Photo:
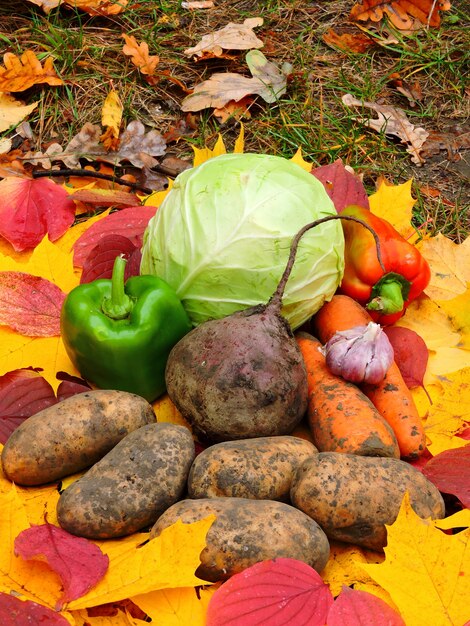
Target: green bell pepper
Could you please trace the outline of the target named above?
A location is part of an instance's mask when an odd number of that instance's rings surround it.
[[[134,393],[152,401],[165,392],[165,367],[171,349],[191,328],[191,323],[180,300],[172,288],[163,280],[155,276],[146,275],[130,277],[124,285],[125,259],[119,256],[114,263],[112,279],[98,279],[90,283],[77,286],[66,297],[61,312],[61,333],[68,356],[83,377],[100,388],[122,390]]]

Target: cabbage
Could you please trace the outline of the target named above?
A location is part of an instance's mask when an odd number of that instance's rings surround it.
[[[220,155],[178,175],[172,188],[146,229],[142,252],[141,273],[158,275],[175,289],[195,326],[211,318],[219,318],[253,305],[267,302],[274,291],[286,265],[292,238],[303,225],[325,216],[337,213],[321,182],[293,162],[277,156],[245,153]],[[286,288],[282,312],[295,330],[332,297],[341,281],[344,268],[344,241],[340,220],[332,220],[307,232],[300,242],[294,267]]]

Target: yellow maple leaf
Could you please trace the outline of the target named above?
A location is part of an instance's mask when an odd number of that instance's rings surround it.
[[[458,346],[464,349],[470,350],[470,287],[462,294],[451,300],[439,301],[437,303],[440,308],[448,317],[452,325],[460,334],[460,340]]]
[[[291,160],[292,161],[298,165],[303,169],[308,172],[312,172],[311,171],[313,167],[312,163],[310,163],[304,160],[302,153],[302,149],[299,147],[294,155]]]
[[[38,102],[35,102],[29,105],[25,105],[8,94],[0,92],[0,132],[7,130],[12,126],[16,125],[26,117],[38,106]]]
[[[195,586],[207,583],[196,577],[194,573],[200,563],[199,555],[206,545],[205,538],[210,527],[215,520],[215,516],[211,515],[193,524],[183,524],[180,520],[163,531],[160,536],[148,541],[149,533],[139,533],[117,540],[109,540],[105,542],[95,542],[109,558],[109,568],[104,578],[84,596],[67,604],[67,610],[75,610],[121,600],[160,589]]]
[[[422,626],[427,623],[436,626],[463,625],[468,618],[468,577],[470,573],[470,555],[469,544],[470,532],[466,530],[454,535],[448,535],[437,529],[431,520],[424,520],[417,516],[409,503],[409,495],[405,494],[398,517],[394,523],[387,527],[387,545],[385,549],[385,561],[380,564],[364,564],[360,565],[375,581],[389,593],[408,626]]]
[[[75,619],[74,626],[149,626],[147,621],[138,619],[132,616],[128,612],[117,610],[117,613],[109,616],[96,616],[92,615],[90,616],[86,610],[82,610],[78,611],[71,611],[70,615]]]
[[[456,243],[440,233],[436,236],[422,240],[417,246],[423,256],[429,263],[431,270],[431,281],[424,291],[430,298],[440,301],[450,300],[465,292],[470,282],[470,237],[460,244]]]
[[[70,255],[73,251],[73,247],[78,238],[94,224],[103,219],[110,213],[111,209],[107,209],[101,213],[82,222],[80,222],[68,229],[65,234],[53,243],[60,249],[65,253]],[[68,191],[73,194],[76,191],[73,189]]]
[[[2,548],[0,552],[0,590],[6,593],[17,592],[24,596],[28,599],[53,608],[63,592],[60,579],[46,563],[35,560],[27,561],[14,554],[14,539],[22,531],[30,526],[25,506],[15,486],[10,484],[10,489],[6,492],[0,492],[0,535],[2,539]]]
[[[153,406],[158,422],[162,422],[171,423],[184,426],[191,430],[189,423],[185,419],[169,397],[168,394],[164,394],[153,403]]]
[[[372,551],[353,545],[348,545],[333,541],[330,541],[330,557],[322,573],[322,579],[329,587],[334,597],[340,594],[343,585],[350,586],[355,586],[359,583],[369,583],[373,582],[371,577],[358,565],[362,563],[379,563],[383,561],[384,557],[379,553]]]
[[[62,250],[60,246],[52,243],[46,235],[32,252],[14,253],[12,256],[4,254],[0,251],[0,271],[15,271],[27,273],[44,278],[54,283],[65,292],[67,293],[78,284],[77,277],[73,269],[72,262],[72,252],[67,253]]]
[[[433,398],[433,403],[428,409],[424,428],[429,441],[428,446],[430,453],[435,455],[447,449],[462,447],[468,443],[467,440],[454,436],[465,429],[466,425],[470,420],[470,367],[446,375],[442,380],[442,388],[438,396]]]
[[[36,84],[46,83],[52,86],[56,86],[64,84],[62,80],[57,76],[53,66],[53,58],[49,57],[46,59],[43,66],[33,51],[27,50],[19,57],[12,53],[6,52],[3,58],[5,67],[0,67],[0,91],[9,92],[20,92],[25,90]]]
[[[23,336],[4,326],[0,326],[0,376],[12,370],[31,367],[42,369],[41,374],[51,385],[55,393],[60,383],[56,376],[56,372],[63,371],[73,376],[81,377],[71,362],[60,337],[45,337],[33,338]]]
[[[381,218],[386,220],[391,223],[394,227],[403,237],[409,241],[414,241],[418,238],[416,232],[411,224],[412,214],[412,209],[416,201],[411,194],[412,179],[400,185],[392,185],[382,180],[377,191],[369,197],[369,203],[371,212]]]
[[[207,147],[201,149],[194,146],[192,146],[194,153],[193,166],[195,167],[214,157],[227,153],[225,144],[221,135],[219,134],[216,142],[213,148],[211,149]],[[235,143],[233,153],[243,153],[244,149],[244,127],[241,123],[240,127],[240,131]]]
[[[212,587],[200,589],[197,594],[194,587],[187,587],[161,590],[135,596],[130,599],[153,620],[160,626],[205,626],[206,620],[207,607],[212,596],[218,587],[218,584]]]
[[[147,42],[142,42],[139,44],[134,36],[130,36],[123,34],[122,36],[126,42],[123,48],[124,54],[131,57],[132,62],[144,75],[153,75],[159,62],[159,56],[151,56],[149,53],[149,48]]]
[[[451,529],[462,528],[466,528],[470,527],[470,509],[466,508],[461,510],[446,518],[438,520],[433,520],[433,524],[438,528],[446,530]]]

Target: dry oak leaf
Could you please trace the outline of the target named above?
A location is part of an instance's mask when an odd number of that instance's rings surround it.
[[[292,66],[286,62],[280,67],[276,64],[267,60],[265,56],[258,50],[252,50],[246,54],[246,60],[253,78],[233,73],[215,73],[207,80],[195,86],[193,93],[183,99],[182,111],[198,111],[209,107],[220,108],[232,100],[237,102],[248,95],[253,94],[259,95],[268,103],[276,102],[286,91],[287,77],[292,72]]]
[[[87,122],[80,131],[66,147],[61,159],[66,166],[73,168],[78,166],[80,158],[92,161],[96,160],[117,165],[126,160],[130,162],[137,167],[152,167],[158,162],[153,157],[165,154],[166,148],[166,143],[161,134],[157,130],[146,131],[144,126],[139,120],[132,120],[121,135],[118,149],[112,152],[108,151],[100,141],[101,131],[100,127]]]
[[[364,33],[361,32],[357,33],[345,33],[339,34],[332,29],[323,34],[322,38],[325,43],[331,47],[339,49],[345,52],[363,53],[378,43],[375,40]]]
[[[416,232],[411,223],[412,215],[412,209],[416,201],[411,194],[412,181],[411,179],[400,185],[393,185],[389,183],[384,179],[378,180],[378,190],[368,198],[371,212],[381,218],[386,220],[391,223],[398,232],[408,241],[412,241],[417,238]]]
[[[38,84],[46,83],[52,86],[58,86],[64,84],[62,80],[57,76],[53,66],[53,57],[46,58],[43,66],[33,51],[27,50],[19,57],[11,53],[5,53],[3,59],[5,67],[0,67],[0,91],[9,92],[20,92],[30,88],[32,86]]]
[[[415,126],[411,123],[402,109],[387,105],[380,105],[375,103],[359,100],[353,97],[352,94],[344,94],[341,101],[347,106],[355,106],[363,108],[369,108],[377,113],[377,119],[368,119],[364,118],[359,121],[375,131],[398,137],[402,142],[408,146],[406,150],[411,156],[411,160],[418,165],[424,164],[424,159],[420,156],[420,152],[429,134],[424,128]]]
[[[263,18],[259,17],[245,19],[242,24],[229,23],[221,29],[203,36],[200,42],[195,46],[184,50],[184,54],[188,56],[203,57],[209,55],[219,57],[224,49],[231,50],[242,50],[257,49],[263,47],[263,42],[254,34],[253,29],[263,24]]]
[[[61,4],[62,0],[28,0],[28,1],[37,6],[41,7],[47,15],[52,9],[59,7],[58,6]]]
[[[374,22],[381,21],[386,14],[392,24],[397,28],[401,30],[410,30],[414,28],[416,20],[422,24],[437,27],[440,23],[440,11],[449,10],[452,4],[447,0],[363,0],[362,4],[358,4],[353,7],[350,13],[350,19],[353,21],[365,21],[370,20]]]
[[[38,102],[35,102],[29,105],[25,105],[8,94],[0,92],[0,132],[7,130],[12,126],[16,125],[26,117],[38,106]]]
[[[134,36],[130,36],[123,34],[122,36],[126,42],[123,48],[124,54],[131,57],[132,62],[144,75],[153,75],[159,62],[159,56],[150,56],[148,44],[145,42],[138,43]]]
[[[405,493],[397,520],[387,528],[387,545],[384,550],[385,554],[385,561],[379,565],[367,564],[360,565],[376,582],[389,592],[407,626],[422,626],[429,623],[435,626],[447,626],[451,624],[462,626],[468,618],[468,578],[470,570],[469,528],[454,535],[448,535],[437,529],[430,519],[425,520],[416,515],[409,502],[409,494]]]
[[[459,245],[440,233],[435,237],[424,239],[417,246],[421,253],[428,262],[431,269],[431,281],[423,292],[434,300],[450,300],[465,292],[470,281],[470,236]]]

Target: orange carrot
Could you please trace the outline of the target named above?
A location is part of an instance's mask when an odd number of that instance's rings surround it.
[[[418,458],[426,450],[426,440],[423,425],[410,391],[405,383],[397,364],[393,363],[382,382],[375,384],[367,384],[361,385],[361,389],[392,428],[398,441],[401,457],[408,459]],[[318,336],[322,343],[326,343],[337,331],[347,330],[356,326],[366,325],[372,320],[367,311],[353,299],[345,295],[335,295],[330,302],[325,303],[312,320],[313,332]]]
[[[326,451],[340,452],[365,456],[399,457],[400,453],[396,438],[391,428],[371,402],[360,390],[357,386],[331,373],[326,365],[325,358],[319,350],[321,344],[315,337],[304,332],[299,332],[295,336],[305,362],[307,373],[309,400],[307,416],[315,445],[321,452]]]

